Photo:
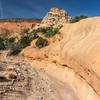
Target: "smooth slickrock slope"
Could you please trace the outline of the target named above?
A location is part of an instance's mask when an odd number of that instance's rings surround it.
[[[31,60],[33,61],[32,65],[36,64],[38,66],[43,64],[43,66],[46,66],[46,69],[49,74],[60,80],[64,82],[68,82],[74,88],[76,92],[82,100],[100,100],[100,17],[96,17],[94,18],[89,18],[82,20],[79,22],[71,24],[70,23],[65,25],[60,31],[60,34],[57,35],[50,40],[52,40],[51,44],[48,46],[42,49],[33,48],[33,44],[23,50],[22,53],[26,59],[31,58]],[[53,41],[55,39],[57,39],[58,40]],[[59,67],[60,65],[60,69]]]
[[[96,18],[91,18],[85,19],[79,22],[72,24],[67,24],[62,28],[60,32],[62,33],[64,38],[63,39],[56,47],[52,48],[51,48],[50,52],[50,56],[54,61],[54,59],[59,63],[65,66],[68,66],[72,68],[77,75],[78,75],[85,80],[88,85],[90,85],[90,86],[93,90],[99,97],[100,100],[100,17],[94,17]],[[87,91],[84,91],[84,95],[85,93]]]

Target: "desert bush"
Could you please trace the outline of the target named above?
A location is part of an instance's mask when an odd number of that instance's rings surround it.
[[[29,28],[24,28],[21,32],[22,34],[27,33],[29,33]]]
[[[59,28],[47,27],[40,27],[42,28],[34,29],[31,33],[37,34],[37,37],[39,32],[40,32],[45,35],[45,36],[49,38],[49,37],[53,37],[57,32],[58,34],[58,32],[61,27]]]
[[[35,37],[27,36],[22,36],[20,40],[18,41],[20,42],[14,43],[13,44],[10,48],[10,53],[9,51],[8,55],[11,56],[14,55],[12,56],[19,54],[23,48],[24,48],[30,45],[30,43],[34,38]]]
[[[11,56],[12,55],[16,55],[24,48],[30,45],[30,42],[36,38],[37,38],[37,35],[33,36],[35,35],[30,36],[32,35],[25,35],[27,36],[22,36],[20,40],[16,43],[15,41],[15,37],[7,38],[0,38],[0,50],[9,50],[11,51],[7,54]]]
[[[0,50],[5,50],[9,49],[13,42],[14,42],[15,38],[13,37],[9,38],[0,38]]]
[[[48,45],[48,41],[47,40],[42,38],[43,37],[38,37],[37,41],[35,42],[37,43],[35,43],[38,48],[42,48]]]
[[[36,33],[40,32],[45,33],[46,31],[46,29],[44,28],[38,28],[37,30],[36,28]]]
[[[56,34],[58,33],[59,29],[60,28],[56,28],[52,29],[45,33],[45,36],[48,38],[52,37]]]
[[[48,39],[49,38],[54,36],[54,33],[52,31],[50,32],[45,33],[45,35]]]
[[[21,49],[22,49],[20,44],[18,43],[14,43],[11,47],[9,52],[8,55],[9,56],[14,56],[20,53]]]
[[[6,50],[7,50],[11,47],[15,40],[15,37],[12,37],[8,38],[3,38],[3,42]]]
[[[72,20],[71,18],[70,23],[74,23],[86,18],[88,18],[88,16],[82,15],[78,16],[75,16]]]
[[[14,42],[16,37],[11,37],[7,40],[11,43]]]
[[[2,38],[0,38],[0,50],[4,50],[5,48],[4,39]]]
[[[54,28],[53,31],[55,35],[59,30],[59,28]]]
[[[38,38],[39,37],[37,33],[34,33],[34,39]]]
[[[28,45],[29,47],[30,42],[35,38],[31,36],[22,36],[20,40],[19,41],[20,46],[23,48],[27,47]]]
[[[38,32],[44,33],[48,30],[45,29],[47,28],[42,27],[32,30],[31,34],[32,33],[40,33]]]

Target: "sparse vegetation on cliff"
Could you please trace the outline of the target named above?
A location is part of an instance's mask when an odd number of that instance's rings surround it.
[[[4,40],[3,38],[0,38],[0,50],[4,50],[5,49]]]
[[[82,15],[78,16],[75,16],[72,20],[71,18],[70,23],[74,23],[86,18],[88,18],[88,16]]]
[[[22,36],[20,40],[16,43],[12,44],[14,45],[10,47],[10,51],[8,55],[13,56],[11,55],[16,55],[24,48],[30,45],[30,42],[35,38],[32,36]]]
[[[36,44],[35,42],[36,47],[41,48],[42,48],[48,45],[49,41],[46,39],[45,38],[47,38],[53,37],[54,35],[58,33],[58,32],[61,27],[60,28],[46,27],[48,28],[43,27],[39,27],[41,28],[35,29],[34,30],[30,32],[30,29],[28,28],[23,29],[21,32],[21,37],[16,43],[15,40],[17,38],[13,37],[9,38],[5,38],[1,37],[0,40],[0,50],[9,50],[8,56],[9,55],[10,56],[14,55],[12,56],[19,54],[23,48],[24,48],[30,45],[30,42],[35,39],[37,39]],[[46,37],[44,38],[42,37],[39,36],[40,32],[44,37]]]
[[[39,33],[41,33],[45,36],[44,37],[48,38],[52,37],[56,34],[57,34],[59,30],[61,27],[59,28],[47,27],[48,28],[42,27],[39,28],[34,30],[30,33],[36,34],[37,37]],[[38,48],[42,48],[48,45],[48,41],[47,40],[42,38],[43,37],[38,37],[38,40],[36,41],[36,45]]]
[[[45,36],[49,38],[54,36],[54,35],[58,33],[59,29],[60,28],[55,28],[53,29],[52,27],[52,29],[45,33]]]
[[[29,33],[30,28],[29,30],[29,28],[26,28],[21,31],[22,34],[27,33]]]
[[[0,50],[6,50],[10,48],[13,43],[15,39],[14,37],[9,37],[11,38],[0,38]]]
[[[47,27],[48,28],[42,27],[37,29],[36,29],[31,32],[32,33],[38,33],[36,34],[41,33],[46,37],[49,38],[54,36],[54,35],[58,33],[58,32],[61,27],[59,28]]]

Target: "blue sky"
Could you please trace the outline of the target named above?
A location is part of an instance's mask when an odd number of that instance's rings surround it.
[[[55,7],[59,8],[60,9],[65,9],[68,13],[69,15],[73,17],[74,16],[82,14],[86,15],[90,17],[99,16],[100,14],[100,0],[0,0],[0,18],[40,18],[44,17],[49,10],[50,8]]]

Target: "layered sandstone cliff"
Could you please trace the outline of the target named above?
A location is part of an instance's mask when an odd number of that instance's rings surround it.
[[[24,20],[26,19],[0,19],[0,36],[7,37],[8,33],[11,37],[12,36],[14,35],[16,38],[16,34],[18,37],[20,32],[21,33],[22,30],[29,28],[30,29],[34,28],[34,27],[38,22],[38,24],[42,21],[40,20],[30,19]]]

